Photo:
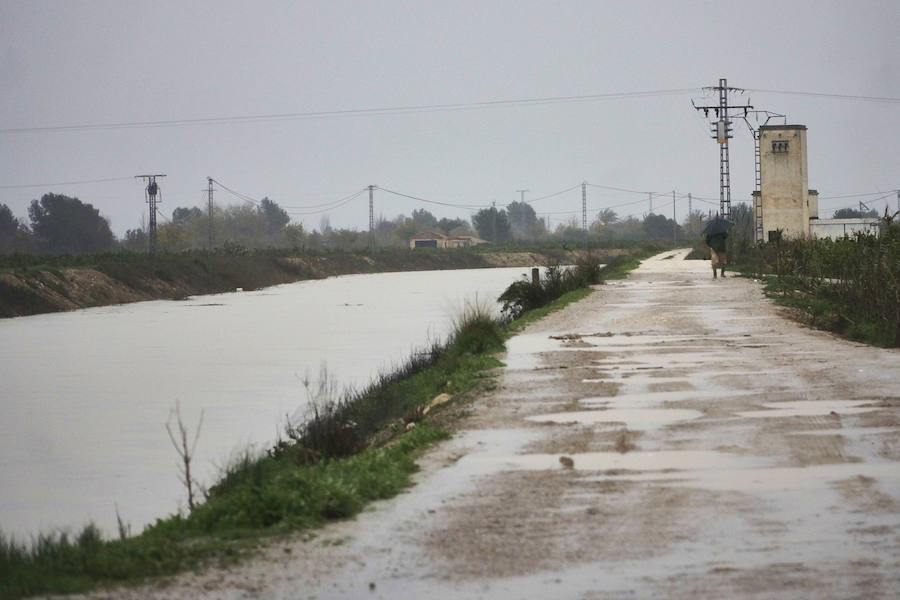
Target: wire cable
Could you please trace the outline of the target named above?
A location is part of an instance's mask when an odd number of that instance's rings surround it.
[[[130,121],[103,123],[49,126],[1,128],[0,134],[38,133],[137,128],[186,126],[193,125],[211,125],[233,123],[262,122],[285,120],[303,120],[328,118],[403,114],[425,112],[435,112],[553,104],[650,97],[682,94],[696,92],[697,88],[673,89],[563,96],[555,96],[457,103],[450,103],[320,111],[263,114],[148,121]]]
[[[770,93],[775,94],[794,95],[827,98],[842,100],[861,101],[883,103],[900,103],[900,98],[896,97],[884,97],[828,93],[801,91],[779,90],[775,90],[755,88],[745,88],[749,92]]]
[[[835,199],[850,198],[871,196],[875,196],[885,194],[885,192],[878,191],[880,192],[859,193],[849,194],[844,195],[826,196],[820,196],[818,200],[826,200]],[[887,197],[894,194],[899,190],[891,190],[887,192]]]
[[[610,190],[626,192],[630,193],[647,194],[657,194],[657,192],[643,191],[611,186],[601,185],[599,184],[587,183],[587,185],[592,187]]]
[[[119,177],[115,178],[108,178],[88,180],[84,180],[68,181],[51,183],[29,184],[5,185],[0,185],[0,189],[19,189],[39,187],[51,187],[65,185],[76,185],[98,183],[102,183],[118,181],[133,180],[133,177]]]
[[[303,209],[301,210],[320,208],[338,204],[349,198],[358,196],[361,193],[367,190],[367,188],[363,188],[363,189],[341,199],[313,205],[279,205],[285,209]]]
[[[326,213],[341,207],[349,203],[363,194],[366,190],[365,188],[352,195],[344,198],[338,201],[334,204],[325,209],[310,211],[300,212],[284,211],[293,216],[305,216]]]
[[[431,200],[407,194],[402,193],[381,187],[376,187],[376,189],[380,190],[399,196],[427,203],[457,208],[469,209],[484,208],[489,208],[493,205],[471,205],[457,204]]]
[[[530,204],[560,195],[576,189],[582,184],[577,184],[575,185],[560,191],[550,194],[536,198],[527,200],[526,203]]]

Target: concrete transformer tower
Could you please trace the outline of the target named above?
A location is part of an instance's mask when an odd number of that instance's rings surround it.
[[[808,180],[806,130],[806,125],[763,125],[759,130],[760,168],[760,192],[754,192],[754,202],[757,214],[761,215],[762,225],[761,230],[764,240],[772,240],[775,233],[780,230],[785,238],[809,237],[810,231],[809,220],[818,218],[818,193],[808,189]]]

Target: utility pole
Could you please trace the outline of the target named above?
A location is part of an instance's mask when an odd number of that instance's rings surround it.
[[[586,194],[587,182],[582,182],[582,215],[583,229],[586,233],[588,229],[587,222],[587,215]]]
[[[688,193],[688,214],[689,218],[692,211],[692,197],[691,193]]]
[[[648,192],[649,210],[649,214],[653,214],[653,205],[652,201],[653,197],[653,192],[649,193]]]
[[[161,195],[158,184],[156,182],[156,177],[165,177],[165,174],[149,174],[145,175],[138,175],[134,178],[141,178],[148,182],[145,192],[145,200],[149,206],[149,251],[151,255],[156,253],[157,247],[157,203],[161,202]]]
[[[742,111],[744,117],[752,107],[751,105],[735,105],[729,106],[728,99],[729,93],[744,92],[742,88],[728,87],[726,78],[720,78],[718,86],[703,88],[706,90],[718,92],[719,105],[699,106],[692,104],[696,110],[703,110],[705,116],[709,118],[709,112],[713,110],[716,119],[712,126],[713,138],[718,142],[720,151],[720,214],[727,219],[730,215],[731,199],[729,153],[728,140],[732,137],[731,118],[737,116],[731,111]]]
[[[208,176],[208,210],[209,232],[209,248],[211,251],[214,246],[214,236],[213,201],[214,190],[213,185],[213,179]]]
[[[676,195],[674,190],[672,191],[673,205],[673,249],[677,244],[677,230],[676,211],[675,207]]]
[[[496,220],[497,215],[496,206],[496,202],[492,200],[492,212],[491,210],[492,218],[492,241],[495,247],[497,243]]]
[[[368,185],[369,199],[369,221],[370,243],[371,246],[374,247],[374,231],[375,227],[374,214],[374,190],[376,186],[372,185]]]

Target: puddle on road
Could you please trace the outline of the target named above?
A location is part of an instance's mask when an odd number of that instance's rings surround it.
[[[623,453],[607,452],[571,454],[469,455],[459,462],[483,473],[495,470],[568,470],[586,472],[586,481],[617,480],[639,482],[656,482],[660,484],[716,490],[767,493],[781,493],[790,490],[806,493],[810,490],[827,490],[837,481],[853,477],[865,477],[877,480],[884,490],[895,497],[900,491],[900,472],[894,462],[825,464],[800,467],[775,467],[771,458],[740,455],[725,452],[699,450],[634,452]],[[563,456],[571,458],[571,467],[564,465],[559,459]]]
[[[584,453],[565,455],[573,460],[573,470],[600,471],[610,472],[607,476],[631,478],[645,473],[665,474],[667,477],[680,476],[683,470],[696,471],[747,469],[765,466],[767,461],[758,457],[741,456],[722,452],[697,450],[678,451],[632,452],[625,453],[611,452]],[[470,457],[474,461],[493,464],[510,469],[535,470],[547,470],[564,468],[560,461],[561,454],[525,454],[519,455]]]
[[[563,412],[525,417],[528,421],[536,422],[566,424],[573,423],[588,425],[608,423],[617,425],[624,423],[627,428],[633,430],[649,430],[658,429],[674,423],[695,419],[704,416],[699,411],[684,409],[641,408],[613,408],[606,410],[598,410]]]
[[[551,339],[547,333],[537,334],[519,334],[506,341],[507,351],[503,361],[509,370],[532,370],[541,365],[540,353],[562,351],[576,351],[581,349],[564,345],[564,340],[556,339]]]
[[[722,392],[717,390],[694,390],[688,390],[643,392],[619,394],[611,397],[588,397],[581,399],[580,403],[590,406],[606,406],[612,408],[657,407],[661,404],[667,402],[678,402],[710,399],[714,400],[722,398]],[[753,392],[737,392],[730,395],[732,397],[751,394]]]
[[[737,414],[742,417],[759,418],[805,416],[818,416],[829,415],[832,411],[840,415],[856,414],[878,410],[878,407],[861,407],[870,402],[866,401],[823,400],[819,401],[806,400],[804,401],[791,401],[776,403],[767,403],[763,405],[770,410],[761,410],[738,412]]]

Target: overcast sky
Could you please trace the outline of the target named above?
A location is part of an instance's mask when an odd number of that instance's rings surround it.
[[[787,121],[808,126],[809,186],[820,191],[823,217],[860,199],[896,209],[900,174],[900,10],[896,1],[685,2],[368,1],[41,1],[0,0],[0,200],[26,221],[28,202],[50,191],[76,196],[100,209],[118,235],[140,225],[147,212],[136,174],[160,172],[164,216],[179,206],[206,206],[206,176],[252,198],[271,197],[308,228],[319,228],[321,216],[308,206],[332,203],[372,185],[434,201],[469,206],[509,204],[524,188],[526,202],[577,185],[573,190],[533,204],[555,224],[581,215],[581,182],[669,195],[654,199],[654,211],[672,215],[671,192],[718,199],[718,150],[702,115],[691,108],[691,98],[715,104],[700,91],[723,78],[749,92],[734,99],[789,116]],[[499,103],[491,107],[308,117],[308,113],[608,94],[659,92],[642,96],[533,104]],[[732,151],[733,201],[747,200],[753,188],[753,143],[745,125],[736,122]],[[376,190],[375,213],[390,218],[425,207],[438,217],[469,217],[473,210],[426,203]],[[619,215],[647,213],[646,195],[590,187],[589,211],[615,205]],[[333,227],[368,228],[367,194],[327,212]],[[56,129],[44,128],[176,120],[176,126]],[[191,120],[285,114],[302,115],[295,118],[196,124]],[[784,91],[889,98],[895,101],[853,100]],[[242,202],[218,187],[217,204]],[[688,207],[680,197],[675,206],[680,222]],[[697,198],[694,209],[718,208]],[[48,185],[104,179],[115,181]]]

